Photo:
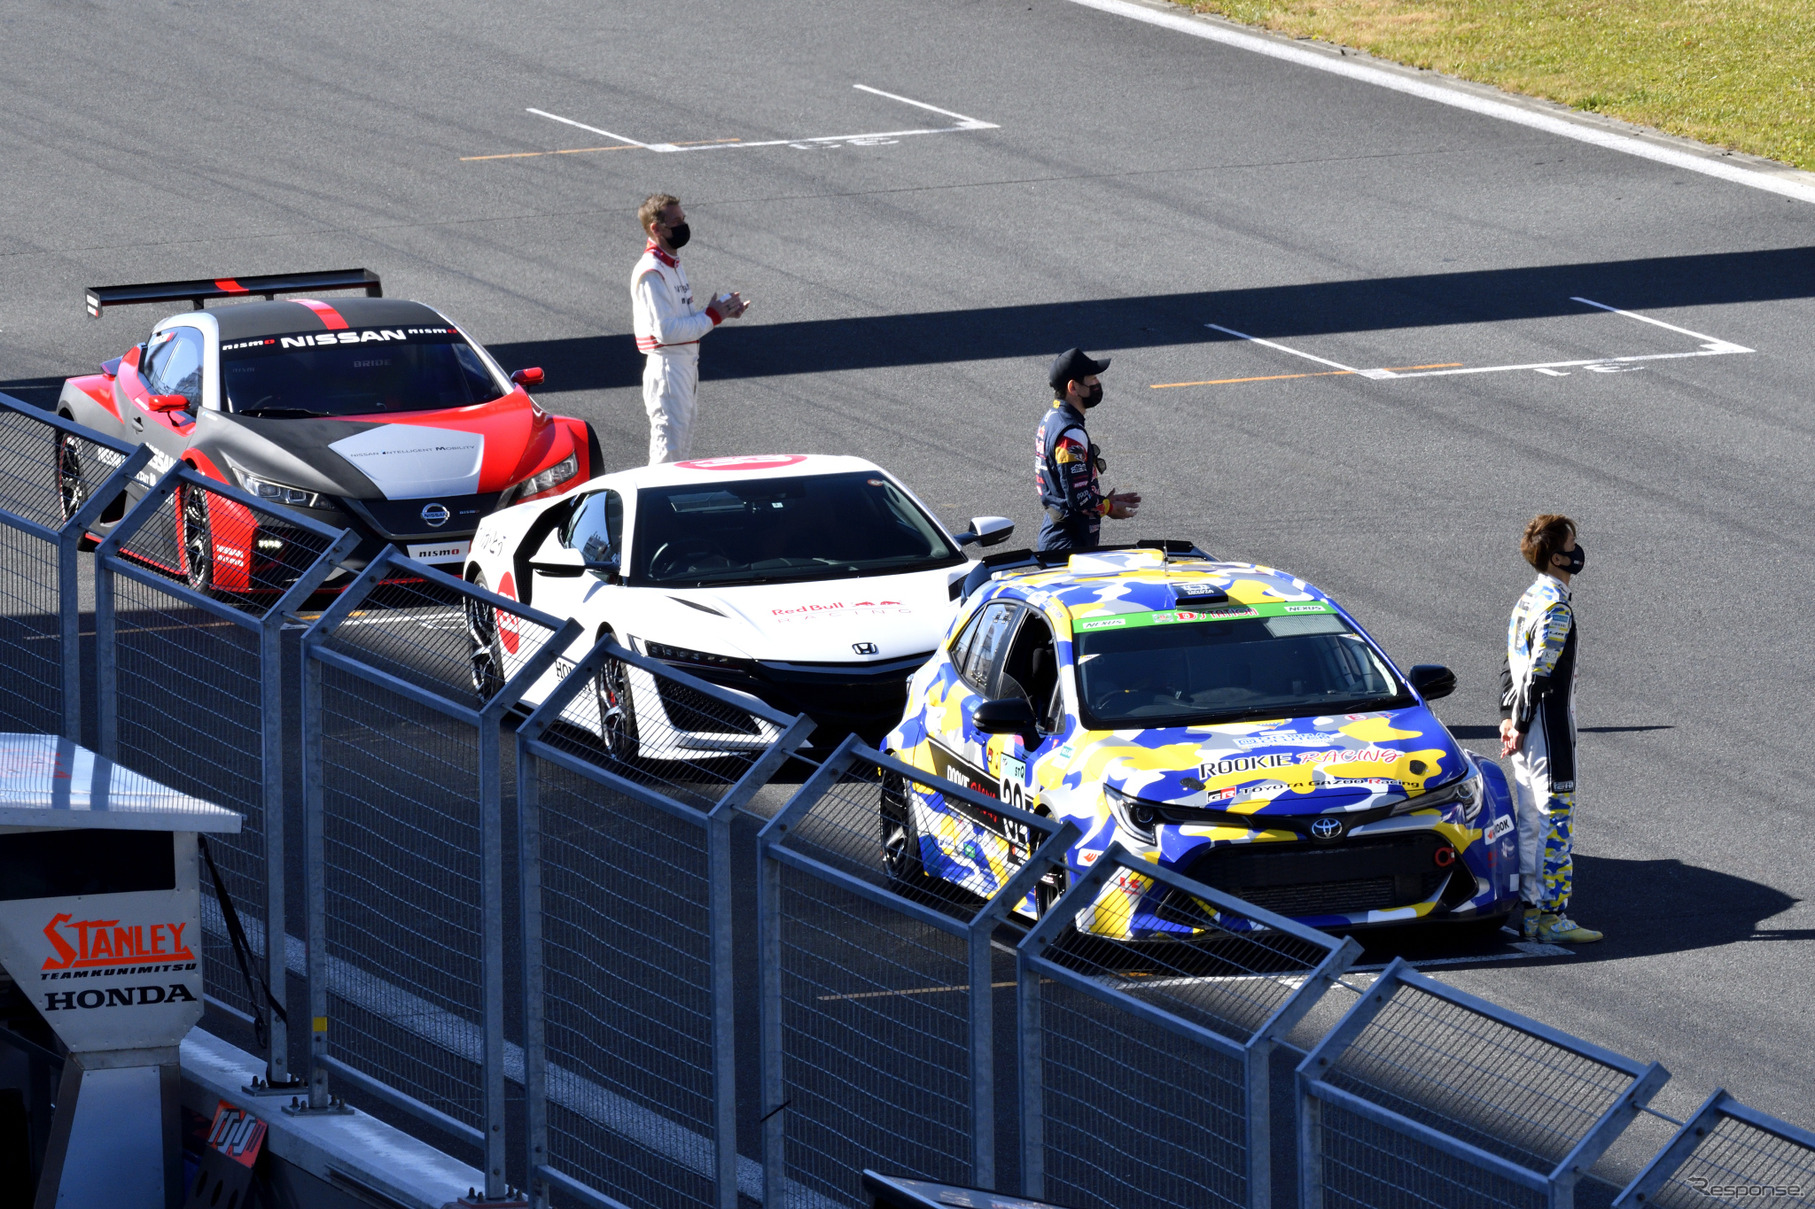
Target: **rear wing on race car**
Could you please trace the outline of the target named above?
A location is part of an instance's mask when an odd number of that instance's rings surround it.
[[[262,295],[267,301],[282,293],[311,293],[362,289],[368,297],[383,297],[380,276],[366,268],[353,269],[99,287],[89,287],[85,296],[87,312],[92,317],[99,317],[107,306],[188,301],[199,311],[207,299]]]

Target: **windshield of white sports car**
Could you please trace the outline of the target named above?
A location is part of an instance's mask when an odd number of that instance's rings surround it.
[[[296,418],[362,415],[457,408],[489,401],[505,393],[476,350],[453,328],[376,328],[279,335],[222,343],[221,378],[227,411],[258,418]]]
[[[1080,700],[1087,723],[1096,729],[1143,728],[1199,724],[1253,718],[1294,717],[1407,707],[1416,704],[1386,663],[1327,605],[1268,603],[1257,605],[1231,604],[1166,611],[1081,618],[1074,623],[1074,648]]]
[[[957,565],[965,559],[937,525],[896,485],[874,472],[856,472],[643,489],[638,492],[631,584],[673,587],[790,582],[912,572]]]

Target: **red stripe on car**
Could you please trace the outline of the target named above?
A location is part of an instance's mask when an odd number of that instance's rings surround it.
[[[350,326],[345,319],[330,305],[319,300],[305,299],[290,300],[308,308],[318,316],[328,330],[345,330]]]
[[[215,287],[229,294],[242,294],[248,292],[245,287],[233,279],[217,279],[214,283]]]

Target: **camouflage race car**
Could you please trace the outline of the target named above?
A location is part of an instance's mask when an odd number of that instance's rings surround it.
[[[1032,915],[1114,843],[1263,908],[1330,930],[1446,919],[1495,929],[1517,903],[1517,857],[1513,810],[1504,775],[1460,748],[1426,703],[1453,690],[1454,675],[1438,665],[1418,665],[1404,676],[1343,609],[1308,583],[1272,568],[1220,560],[1177,542],[1070,557],[1064,565],[995,570],[965,601],[938,652],[912,679],[906,716],[885,745],[904,762],[1040,814],[1073,820],[1084,832],[1061,872],[1016,909]],[[930,880],[989,894],[1028,856],[1027,838],[996,815],[896,781],[882,787],[881,824],[885,862],[896,881],[924,886]],[[1123,873],[1076,920],[1085,930],[1122,940],[1186,939],[1196,929],[1174,901],[1160,902],[1149,879]]]

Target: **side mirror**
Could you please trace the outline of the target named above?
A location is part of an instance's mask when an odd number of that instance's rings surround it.
[[[1434,700],[1450,695],[1456,688],[1455,674],[1445,666],[1436,664],[1418,664],[1410,669],[1408,677],[1412,685],[1427,701]]]
[[[953,535],[960,546],[976,544],[986,547],[997,545],[1009,538],[1014,532],[1014,522],[1007,517],[971,517],[969,530]]]
[[[526,388],[540,386],[544,380],[544,371],[538,367],[531,367],[517,370],[510,375],[510,380],[517,385]]]
[[[147,407],[154,412],[165,413],[186,410],[190,407],[190,402],[185,396],[176,394],[161,394],[150,396],[147,401]]]
[[[582,549],[582,564],[585,570],[604,574],[608,580],[615,582],[620,573],[621,563],[619,554],[595,534],[585,542]]]
[[[1040,743],[1040,732],[1031,704],[1024,698],[1019,696],[984,701],[977,706],[974,715],[974,724],[979,731],[988,734],[1016,734],[1021,736],[1026,747],[1031,750]]]

